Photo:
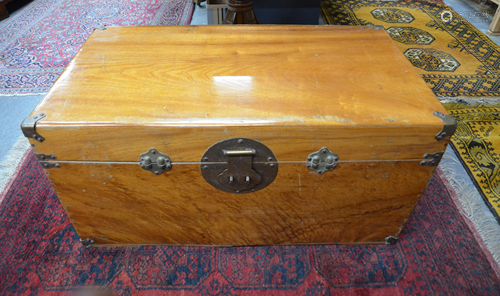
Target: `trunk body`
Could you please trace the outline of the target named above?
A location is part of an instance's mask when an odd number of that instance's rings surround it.
[[[287,26],[179,26],[175,27],[113,27],[94,31],[59,79],[23,126],[78,234],[98,245],[131,245],[154,244],[210,245],[312,244],[327,243],[385,243],[388,237],[397,237],[435,169],[424,154],[444,151],[452,131],[451,123],[443,135],[444,123],[452,121],[440,103],[385,32],[372,27]]]

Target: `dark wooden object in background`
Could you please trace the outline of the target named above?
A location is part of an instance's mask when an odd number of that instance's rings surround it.
[[[205,0],[194,0],[194,3],[200,7],[201,7],[201,3],[207,1]]]
[[[7,3],[13,1],[11,0],[0,0],[0,21],[5,19],[9,17],[9,13],[6,7],[6,5]]]
[[[321,0],[310,0],[306,1],[302,0],[275,0],[271,1],[267,0],[253,0],[253,9],[256,16],[258,16],[259,24],[283,24],[306,25],[318,25],[320,17],[321,4]]]
[[[34,1],[32,0],[0,0],[0,21],[6,19],[12,14],[16,11],[26,6],[30,3]]]
[[[228,0],[228,10],[225,18],[223,24],[258,24],[258,22],[253,9],[253,0]]]

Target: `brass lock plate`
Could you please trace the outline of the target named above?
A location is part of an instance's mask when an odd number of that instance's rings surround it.
[[[205,180],[214,187],[220,190],[232,193],[248,193],[257,191],[263,189],[273,182],[278,172],[278,162],[272,151],[266,146],[260,142],[252,139],[244,138],[231,138],[217,143],[208,148],[201,159],[200,170]]]

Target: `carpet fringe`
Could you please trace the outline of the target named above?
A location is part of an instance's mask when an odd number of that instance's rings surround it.
[[[24,96],[43,95],[44,95],[48,92],[41,92],[39,93],[0,93],[0,97],[7,97]]]
[[[498,267],[500,266],[500,224],[496,220],[490,210],[486,205],[483,199],[462,165],[451,148],[452,147],[448,147],[440,163],[439,168],[455,192],[456,196],[462,207],[462,212],[472,223],[497,265],[494,269],[499,273]]]
[[[26,152],[30,146],[30,144],[27,138],[23,136],[19,136],[19,137],[5,158],[0,164],[0,205],[3,199],[4,194],[10,186],[8,186],[11,181],[18,171],[23,159]]]
[[[500,104],[500,98],[480,98],[458,97],[450,97],[438,96],[438,98],[442,104],[450,103],[454,104],[458,103],[467,105],[473,107],[477,105],[491,105]]]

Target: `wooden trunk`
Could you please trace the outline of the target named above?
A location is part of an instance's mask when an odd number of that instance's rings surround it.
[[[108,27],[104,30],[95,30],[43,100],[23,124],[23,130],[30,140],[79,236],[96,245],[132,245],[155,244],[210,245],[312,244],[332,243],[353,244],[394,242],[424,190],[439,160],[439,153],[432,160],[424,154],[444,151],[453,130],[453,120],[386,33],[373,27],[295,26],[249,26]],[[169,155],[171,170],[159,171],[159,154]],[[324,147],[337,155],[315,162],[315,153]],[[232,149],[213,146],[217,160],[206,149],[223,140],[233,143]],[[221,190],[208,183],[206,173],[215,176]],[[146,158],[151,156],[154,161],[150,172]],[[226,168],[230,181],[220,176]],[[263,181],[254,187],[260,174]],[[154,148],[155,154],[142,155]],[[277,172],[276,177],[268,176],[270,171]],[[264,152],[263,145],[273,152]]]

